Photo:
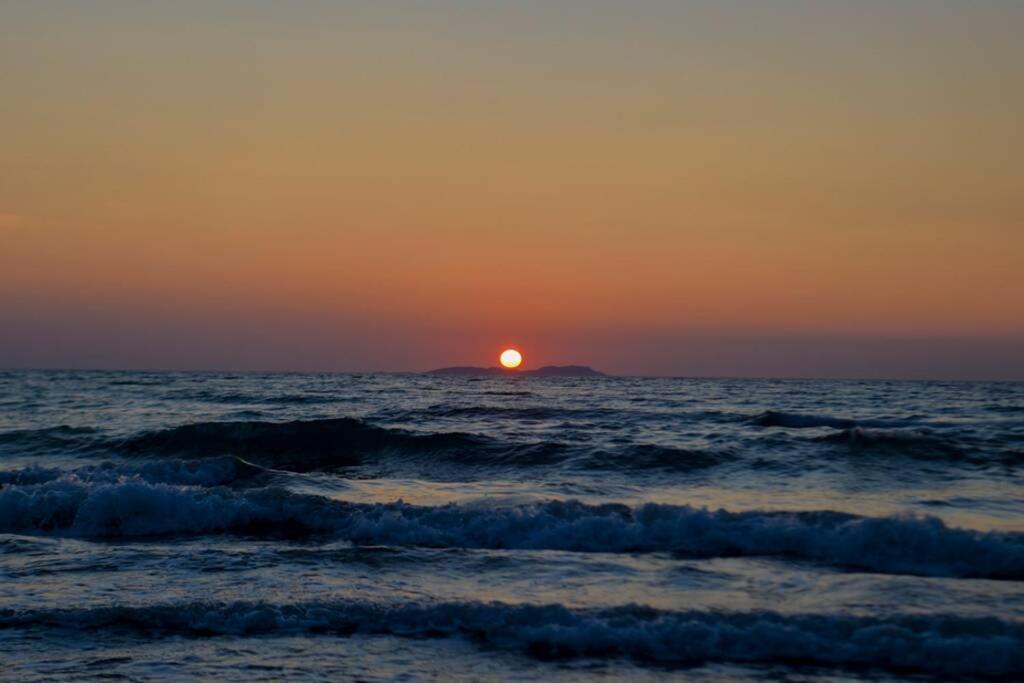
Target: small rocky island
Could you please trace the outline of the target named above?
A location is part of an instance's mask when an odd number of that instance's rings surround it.
[[[606,377],[607,375],[587,366],[568,365],[566,366],[545,366],[530,370],[520,370],[497,367],[487,367],[459,366],[442,368],[430,371],[425,374],[452,376],[506,376],[510,375],[538,377]]]

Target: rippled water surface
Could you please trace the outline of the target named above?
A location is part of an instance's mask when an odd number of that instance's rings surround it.
[[[990,383],[637,379],[451,378],[414,375],[0,372],[0,678],[217,677],[247,681],[313,676],[329,679],[546,680],[635,679],[822,681],[1024,677],[1024,384]]]

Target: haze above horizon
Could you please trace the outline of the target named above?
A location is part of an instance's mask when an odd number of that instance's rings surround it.
[[[813,4],[704,2],[339,3],[186,2],[5,3],[0,11],[4,147],[0,160],[0,367],[150,368],[248,370],[427,370],[449,365],[492,365],[496,348],[524,348],[531,365],[587,365],[617,375],[1024,379],[1024,87],[1024,4],[1006,1]]]

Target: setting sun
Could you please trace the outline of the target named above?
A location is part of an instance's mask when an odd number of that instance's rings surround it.
[[[500,354],[500,362],[503,367],[511,369],[518,368],[521,364],[523,359],[521,353],[514,349],[507,349]]]

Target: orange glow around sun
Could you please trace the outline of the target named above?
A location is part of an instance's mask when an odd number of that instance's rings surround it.
[[[521,354],[519,351],[510,348],[502,352],[499,359],[502,366],[506,368],[513,369],[519,367],[521,364],[523,359]]]

